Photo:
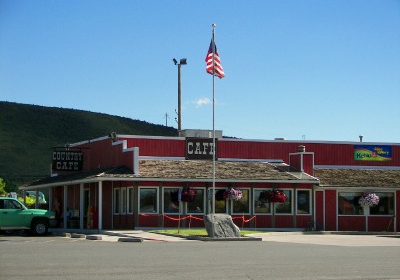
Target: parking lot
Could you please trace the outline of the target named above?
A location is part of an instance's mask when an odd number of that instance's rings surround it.
[[[153,234],[143,231],[112,232],[120,235],[101,234],[87,235],[79,234],[75,236],[49,235],[42,237],[36,237],[23,233],[0,236],[0,263],[2,271],[0,279],[29,279],[33,280],[82,279],[88,280],[111,279],[237,279],[299,279],[303,280],[324,279],[399,279],[400,240],[398,236],[319,234],[281,233],[266,233],[261,236],[262,241],[244,242],[206,242]],[[120,238],[128,238],[143,238],[143,242],[118,242]],[[86,239],[90,236],[101,237],[101,239]]]

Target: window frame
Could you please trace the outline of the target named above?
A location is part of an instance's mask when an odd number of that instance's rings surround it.
[[[162,190],[162,206],[162,210],[161,210],[163,214],[174,215],[174,214],[179,215],[183,214],[182,213],[181,201],[179,201],[179,193],[178,196],[178,208],[179,206],[178,212],[167,212],[163,209],[165,209],[165,191],[169,189],[175,189],[179,191],[182,188],[180,187],[174,187],[170,186],[168,187],[163,187]]]
[[[259,192],[266,191],[271,191],[274,189],[272,188],[253,188],[253,211],[254,215],[271,215],[273,214],[273,210],[272,203],[268,201],[269,208],[269,212],[264,213],[262,212],[256,212],[256,198],[258,198],[255,193],[257,191],[261,191]],[[257,200],[258,202],[258,199]]]
[[[378,217],[389,216],[394,216],[396,211],[396,204],[395,206],[396,201],[396,197],[395,192],[385,191],[376,191],[378,192],[374,192],[379,196],[380,200],[380,202],[378,203],[381,203],[381,194],[390,194],[392,195],[393,205],[392,212],[394,213],[390,214],[390,209],[388,209],[389,214],[379,214],[371,213],[371,209],[372,209],[375,207],[379,207],[379,204],[378,205],[371,207],[370,206],[369,212],[369,216]]]
[[[213,199],[215,199],[215,195],[213,195],[213,188],[208,188],[208,190],[210,194],[210,201],[209,208],[210,206],[209,213],[213,212],[212,211],[213,205]],[[229,206],[229,204],[227,200],[228,199],[224,199],[225,207],[225,212],[214,212],[217,214],[228,214]],[[221,190],[225,191],[226,189],[227,188],[219,187],[215,187],[215,192]],[[208,196],[208,192],[207,191],[206,197]]]
[[[312,190],[308,189],[296,189],[296,200],[295,207],[296,215],[302,216],[306,216],[311,215],[313,214],[313,210],[312,205],[313,205],[312,200]],[[297,194],[300,192],[308,192],[309,194],[309,213],[299,213],[298,202],[299,195]]]
[[[293,215],[294,211],[294,206],[293,199],[294,201],[293,193],[293,189],[278,189],[281,191],[285,192],[290,192],[290,206],[291,210],[290,213],[278,213],[277,210],[277,206],[278,208],[280,204],[281,205],[287,203],[288,200],[287,199],[285,203],[273,203],[273,210],[274,215],[279,215],[286,216]],[[286,193],[284,194],[287,195]]]
[[[138,190],[138,195],[137,199],[138,203],[138,213],[141,214],[158,214],[160,213],[159,204],[159,187],[155,186],[146,186],[144,187],[139,187]],[[141,190],[145,190],[143,189],[152,189],[156,190],[155,196],[156,198],[156,211],[154,212],[143,212],[141,209]]]
[[[207,210],[207,204],[206,206],[207,196],[207,192],[205,187],[191,187],[197,191],[200,190],[204,191],[203,192],[203,207],[202,212],[189,212],[188,206],[190,202],[184,203],[187,204],[183,207],[185,207],[185,213],[191,215],[205,215]]]
[[[340,194],[346,193],[349,194],[353,193],[354,194],[359,194],[360,197],[363,193],[363,191],[356,190],[352,191],[339,191],[338,189],[336,196],[336,213],[338,217],[340,216],[349,217],[347,216],[352,216],[361,217],[366,216],[366,212],[364,211],[364,207],[360,206],[358,206],[362,211],[362,213],[356,214],[358,213],[347,214],[339,213],[339,200]]]
[[[121,192],[120,188],[114,188],[113,191],[113,215],[120,215],[121,213]],[[118,191],[118,195],[117,193]],[[118,206],[117,204],[118,202]]]
[[[134,190],[133,186],[129,186],[131,187],[127,187],[127,214],[133,214],[134,212]]]
[[[120,204],[120,211],[122,215],[126,215],[127,213],[127,195],[127,188],[125,187],[121,187]]]
[[[248,208],[248,212],[243,212],[239,213],[237,212],[233,212],[234,203],[237,201],[231,200],[230,203],[230,211],[232,215],[250,215],[251,211],[252,194],[251,189],[250,187],[240,188],[242,187],[235,187],[235,189],[239,189],[243,192],[245,190],[249,191],[248,192]]]

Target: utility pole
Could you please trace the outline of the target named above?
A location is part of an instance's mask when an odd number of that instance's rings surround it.
[[[178,124],[178,134],[182,129],[182,120],[181,103],[181,65],[185,65],[187,64],[187,60],[186,58],[180,59],[179,64],[178,62],[174,57],[173,61],[176,66],[177,64],[178,72],[178,116],[177,120]]]
[[[167,128],[168,124],[168,119],[169,117],[167,112],[165,115],[165,125]]]

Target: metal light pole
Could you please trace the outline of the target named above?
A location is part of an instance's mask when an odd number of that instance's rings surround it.
[[[178,66],[178,134],[182,129],[182,120],[181,101],[181,65],[185,65],[187,64],[187,60],[186,58],[180,59],[179,64],[178,61],[174,58],[173,60],[174,64]]]

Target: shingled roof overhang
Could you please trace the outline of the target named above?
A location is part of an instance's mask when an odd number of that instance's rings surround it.
[[[320,179],[320,186],[325,188],[332,187],[346,187],[377,188],[400,188],[400,170],[392,170],[364,169],[315,169],[314,176]]]
[[[101,169],[47,178],[34,182],[24,187],[26,189],[33,189],[39,187],[47,187],[104,181],[132,181],[141,182],[145,181],[160,182],[213,182],[213,176],[212,161],[173,160],[139,160],[139,174],[135,174],[129,169],[125,167],[117,167]],[[215,182],[235,182],[258,183],[289,183],[298,184],[303,183],[318,184],[319,180],[304,173],[294,173],[285,171],[284,169],[266,162],[238,162],[216,161]]]

